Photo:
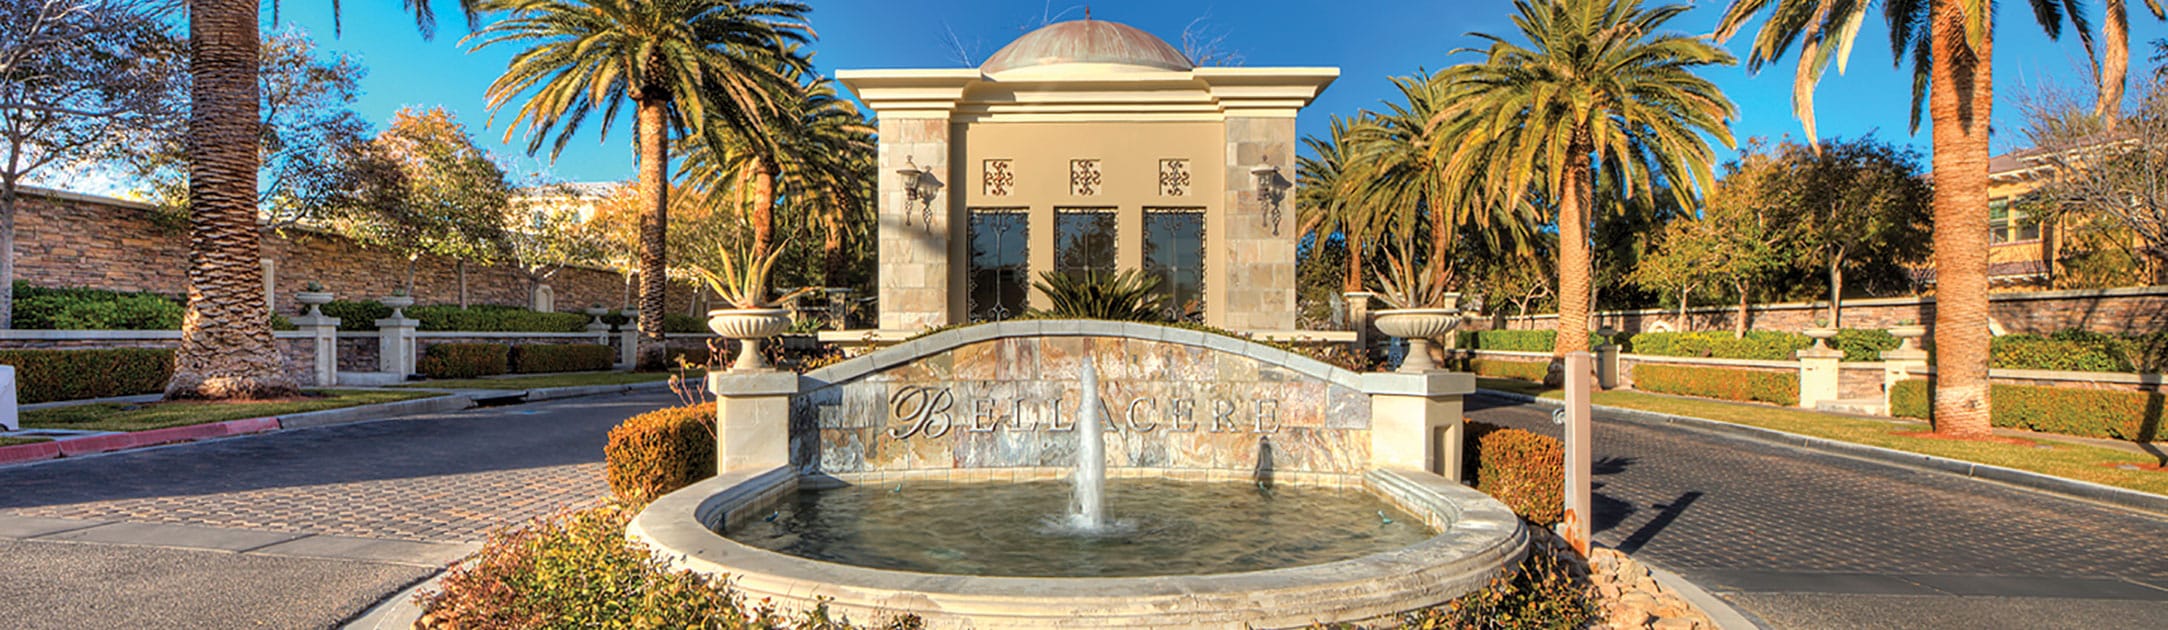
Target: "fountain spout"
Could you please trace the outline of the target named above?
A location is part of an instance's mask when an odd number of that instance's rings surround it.
[[[1091,363],[1085,362],[1079,374],[1080,390],[1076,432],[1079,442],[1077,449],[1077,466],[1072,478],[1073,492],[1070,520],[1073,527],[1087,531],[1097,531],[1103,528],[1105,520],[1103,502],[1105,474],[1103,430],[1101,419],[1102,414],[1095,369]]]

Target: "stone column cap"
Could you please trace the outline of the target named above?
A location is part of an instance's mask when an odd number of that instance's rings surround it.
[[[388,328],[412,328],[418,326],[419,321],[414,319],[401,317],[379,319],[374,321],[379,329]]]
[[[714,372],[707,375],[707,384],[709,392],[719,397],[795,396],[800,390],[798,373],[771,369],[754,371],[728,371]]]
[[[289,321],[301,328],[324,327],[336,328],[341,322],[341,318],[319,315],[303,315],[290,318]]]
[[[1428,397],[1461,396],[1473,394],[1476,388],[1475,376],[1471,373],[1442,370],[1433,370],[1419,373],[1365,373],[1361,375],[1362,392],[1366,394]]]
[[[1929,356],[1926,351],[1915,349],[1910,350],[1900,349],[1892,349],[1880,352],[1879,358],[1885,361],[1925,361]]]

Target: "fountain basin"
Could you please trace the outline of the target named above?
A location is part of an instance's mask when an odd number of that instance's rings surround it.
[[[801,488],[848,482],[824,475],[801,477],[790,467],[728,472],[659,498],[635,518],[628,532],[685,569],[729,578],[733,587],[752,600],[767,598],[786,608],[810,608],[824,600],[831,611],[865,623],[900,614],[916,614],[931,627],[1014,628],[1039,627],[1283,627],[1372,619],[1440,603],[1479,588],[1527,553],[1527,532],[1505,506],[1469,488],[1425,471],[1386,469],[1308,481],[1364,489],[1420,520],[1437,533],[1408,546],[1320,564],[1233,573],[1128,577],[991,577],[878,569],[813,560],[758,548],[714,533],[735,522],[766,517]],[[1066,475],[1067,469],[958,470],[943,478],[956,483],[969,472],[991,483]],[[1140,471],[1109,469],[1110,477],[1141,473],[1172,480],[1239,479],[1224,471]]]

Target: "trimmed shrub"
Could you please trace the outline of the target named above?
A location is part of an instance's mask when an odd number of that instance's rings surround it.
[[[1518,361],[1494,359],[1475,358],[1468,361],[1468,371],[1481,376],[1508,378],[1537,382],[1543,381],[1548,372],[1549,361]]]
[[[441,343],[428,346],[416,367],[419,372],[431,378],[455,379],[504,374],[509,370],[509,347],[501,344],[479,343]]]
[[[1464,477],[1474,480],[1477,489],[1499,500],[1523,518],[1536,525],[1551,526],[1563,518],[1563,480],[1564,463],[1563,446],[1560,440],[1519,429],[1505,428],[1480,422],[1466,421],[1468,452],[1474,456],[1464,461]]]
[[[0,350],[0,363],[16,367],[18,402],[22,404],[156,393],[161,392],[171,377],[174,363],[174,349],[115,348],[111,349],[51,350]]]
[[[610,346],[595,344],[524,344],[511,347],[508,354],[509,369],[515,373],[541,373],[608,370],[614,367],[615,353]]]
[[[1634,388],[1643,391],[1740,401],[1757,401],[1789,406],[1798,404],[1799,385],[1796,373],[1726,368],[1670,365],[1642,363],[1633,367],[1632,376]]]
[[[672,313],[664,315],[664,332],[682,334],[708,334],[712,333],[707,324],[707,319],[703,317]]]
[[[321,306],[320,310],[325,316],[340,318],[339,331],[377,331],[376,320],[387,318],[392,314],[392,308],[374,300],[359,301],[345,300],[335,300]]]
[[[1880,352],[1897,348],[1902,342],[1884,329],[1841,329],[1829,343],[1832,347],[1843,352],[1845,356],[1840,360],[1851,362],[1863,362],[1880,361]]]
[[[1695,332],[1641,333],[1633,336],[1630,343],[1633,353],[1645,355],[1687,357],[1763,360],[1791,360],[1795,351],[1811,346],[1812,340],[1804,335],[1771,331],[1750,331],[1743,337],[1736,337],[1729,331],[1696,331]]]
[[[661,409],[628,418],[609,432],[605,448],[607,478],[614,496],[633,505],[643,505],[662,495],[714,475],[716,470],[715,402],[700,405]]]
[[[1477,350],[1538,352],[1549,352],[1555,349],[1555,330],[1484,330],[1480,331],[1463,331],[1459,333],[1459,348]],[[1603,343],[1603,338],[1593,333],[1589,333],[1589,344],[1591,348]],[[1621,342],[1626,340],[1621,335]]]
[[[2168,406],[2162,394],[2133,391],[1995,384],[1989,389],[1992,402],[1991,422],[1994,426],[2068,435],[2134,441],[2155,441],[2165,437],[2161,422]],[[1892,416],[1927,419],[1931,412],[1929,383],[1921,378],[1899,382],[1892,393]]]
[[[180,328],[186,305],[180,298],[152,292],[125,292],[83,288],[55,288],[37,287],[19,280],[14,283],[13,327],[18,329],[59,330],[174,330]]]
[[[2129,347],[2125,340],[2107,335],[2077,331],[2065,331],[2050,337],[2026,334],[2007,335],[1994,338],[1991,343],[1992,367],[2010,369],[2104,372],[2130,372],[2136,369],[2129,357]]]
[[[781,614],[764,603],[749,605],[719,577],[673,569],[669,560],[624,534],[635,511],[622,505],[604,506],[560,513],[517,528],[493,530],[479,552],[451,569],[437,590],[421,594],[419,601],[423,614],[414,627],[430,629],[469,628],[773,628],[846,630],[853,627],[846,621],[830,619],[825,605],[803,614]],[[890,622],[891,627],[919,627],[915,617],[901,617]]]
[[[540,312],[516,307],[492,305],[475,305],[463,308],[456,305],[441,304],[411,307],[405,310],[408,317],[418,320],[417,329],[424,331],[511,332],[583,332],[591,317],[578,313]]]

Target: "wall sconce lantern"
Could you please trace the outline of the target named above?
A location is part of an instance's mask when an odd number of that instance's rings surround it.
[[[922,224],[931,230],[932,209],[931,205],[941,186],[938,180],[933,181],[930,173],[916,166],[914,160],[907,156],[907,165],[896,170],[903,183],[906,203],[904,210],[904,222],[906,226],[911,224],[912,205],[917,204]]]
[[[1279,236],[1282,214],[1283,188],[1280,184],[1279,167],[1267,164],[1250,168],[1256,188],[1257,199],[1265,206],[1262,214],[1264,223],[1272,232],[1274,236]]]

